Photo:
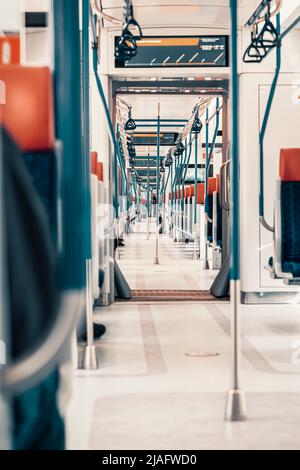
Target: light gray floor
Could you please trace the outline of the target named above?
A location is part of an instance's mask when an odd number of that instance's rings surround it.
[[[141,289],[184,290],[188,289],[193,290],[208,290],[213,282],[218,272],[215,270],[203,271],[204,244],[201,248],[201,260],[193,261],[194,244],[176,243],[166,235],[160,236],[159,243],[159,255],[160,265],[154,265],[155,249],[156,238],[155,233],[155,225],[152,224],[153,233],[148,241],[146,232],[141,232],[142,228],[146,229],[146,224],[138,224],[134,226],[136,233],[130,235],[125,239],[126,247],[119,249],[119,257],[118,262],[129,284],[132,289]],[[211,249],[209,253],[211,258]]]
[[[73,395],[67,413],[67,434],[68,448],[75,449],[300,449],[300,309],[298,305],[242,306],[242,385],[247,397],[248,421],[241,423],[224,423],[226,393],[230,386],[229,321],[230,305],[226,303],[157,303],[150,304],[115,304],[106,309],[97,309],[95,319],[107,326],[107,334],[97,345],[100,369],[92,372],[78,371],[74,374]],[[137,287],[142,271],[146,287],[154,285],[155,273],[147,268],[151,263],[152,253],[128,246],[133,254],[129,256],[124,254],[123,265],[135,280]],[[185,263],[171,257],[168,263],[167,249],[164,258],[167,270],[175,269],[174,279],[179,276],[179,270],[184,269],[199,282],[196,272],[201,272],[201,268],[195,264],[195,274],[190,263],[195,263],[187,257]],[[161,274],[159,284],[166,282]],[[202,271],[203,277],[213,275]],[[176,286],[184,283],[181,277]]]
[[[78,371],[74,379],[73,397],[67,414],[68,446],[73,449],[194,449],[281,449],[300,448],[299,428],[300,424],[300,365],[295,359],[293,345],[299,338],[299,306],[262,307],[246,306],[242,307],[243,325],[243,357],[242,384],[247,396],[248,422],[227,424],[223,420],[226,392],[229,387],[229,304],[199,304],[195,302],[179,304],[137,305],[126,304],[116,305],[104,310],[99,309],[96,318],[108,326],[107,336],[96,345],[101,366],[98,371],[90,372]]]

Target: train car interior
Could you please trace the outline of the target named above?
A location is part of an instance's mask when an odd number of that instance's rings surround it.
[[[300,0],[12,0],[0,3],[0,445],[0,450],[163,450],[299,450],[300,391]]]

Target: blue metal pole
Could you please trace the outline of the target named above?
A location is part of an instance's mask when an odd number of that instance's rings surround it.
[[[183,161],[183,155],[182,153],[180,157],[179,174],[177,182],[177,189],[178,193],[177,202],[178,214],[179,218],[178,222],[182,221],[181,205],[180,190],[182,173]],[[178,223],[178,228],[179,227],[180,223]]]
[[[198,196],[198,136],[196,133],[195,140],[195,170],[194,175],[195,185],[194,196],[195,200],[194,209],[194,224],[197,224],[198,220],[197,206]]]
[[[263,226],[268,230],[273,232],[274,228],[267,222],[265,218],[264,207],[264,145],[265,135],[274,98],[281,68],[281,41],[279,41],[276,46],[276,68],[266,108],[261,129],[259,137],[260,159],[260,183],[259,206],[259,212],[260,220]],[[276,14],[276,21],[277,31],[280,36],[281,29],[280,14]]]
[[[209,146],[207,141],[206,146],[206,175],[205,194],[205,213],[207,213],[207,205],[208,187],[209,169],[211,161],[215,147],[216,140],[218,135],[220,118],[219,120],[219,98],[217,98],[216,101],[216,122],[215,129],[212,142],[211,145],[210,150],[208,150]]]
[[[237,20],[235,16],[235,9],[234,5],[238,2],[235,0],[231,0],[231,8],[233,27],[231,42],[232,54],[231,77],[232,82],[231,87],[232,98],[231,105],[232,132],[231,145],[231,158],[232,162],[231,167],[231,188],[232,202],[231,225],[231,269],[230,276],[231,280],[240,280],[240,227],[239,182],[239,82],[237,60],[237,33],[235,30],[235,24]]]
[[[231,268],[230,272],[231,286],[231,334],[230,338],[231,342],[231,358],[232,388],[229,390],[225,414],[226,421],[241,421],[246,419],[245,397],[240,387],[241,338],[240,317],[240,209],[239,186],[239,88],[238,65],[238,4],[237,0],[230,0],[231,22],[230,48],[231,52],[231,156],[231,246]]]
[[[159,193],[160,183],[159,179],[160,173],[160,127],[160,116],[158,113],[157,126],[157,164],[156,171],[157,169],[156,178],[157,187],[156,189],[157,199],[156,204],[157,202],[156,222],[158,227],[159,223]]]
[[[187,140],[186,142],[186,146],[185,150],[184,159],[182,167],[181,178],[181,204],[182,222],[182,227],[180,228],[183,228],[183,223],[184,205],[184,180],[183,176],[186,163],[188,155],[187,146]]]
[[[118,169],[118,161],[115,157],[114,168],[114,204],[115,216],[117,220],[119,216],[119,184],[118,180],[119,176]],[[119,131],[118,125],[117,124],[116,134],[118,137]]]
[[[104,109],[107,121],[110,137],[113,144],[115,157],[117,157],[127,185],[128,186],[127,176],[124,170],[123,162],[121,157],[118,143],[115,136],[112,122],[108,106],[106,100],[101,81],[98,74],[98,55],[97,48],[98,47],[94,46],[93,51],[93,67],[96,83]]]
[[[150,180],[149,176],[150,166],[149,154],[148,152],[148,157],[147,174],[147,205],[148,219],[150,216],[150,186],[149,182]]]
[[[172,209],[173,206],[173,197],[172,193],[173,181],[173,161],[170,167],[170,203]]]
[[[62,143],[61,167],[61,207],[62,211],[61,244],[61,250],[59,264],[59,275],[61,288],[68,289],[85,287],[86,265],[85,267],[86,248],[88,244],[86,229],[88,225],[89,216],[87,212],[85,194],[87,190],[86,185],[86,179],[83,173],[83,163],[84,149],[82,135],[82,114],[80,72],[80,44],[79,21],[79,3],[67,0],[54,0],[53,6],[54,16],[55,51],[55,66],[54,75],[55,83],[56,137]]]
[[[207,178],[208,180],[209,169],[208,171],[207,165],[209,158],[209,110],[207,107],[206,112],[206,141],[205,146],[206,150],[206,154],[205,163],[206,161],[205,168],[205,194],[206,196],[207,182],[208,184]]]
[[[184,171],[183,176],[183,183],[185,184],[187,173],[191,156],[192,152],[192,138],[190,138],[190,141],[188,146],[189,150],[186,162],[185,163]],[[196,133],[195,137],[195,139],[197,135]]]
[[[159,209],[160,183],[159,179],[160,173],[160,123],[160,104],[158,104],[157,130],[157,161],[156,188],[156,205],[157,203],[156,220],[157,231],[156,238],[156,251],[154,260],[154,264],[159,264]]]
[[[168,174],[168,175],[163,186],[162,187],[161,193],[163,198],[164,198],[164,202],[165,200],[165,194],[169,180],[170,176],[170,169],[169,167]]]
[[[90,172],[90,112],[89,101],[90,85],[89,81],[90,71],[90,63],[89,59],[90,51],[89,26],[90,5],[88,0],[82,0],[82,39],[81,43],[82,53],[81,57],[82,59],[82,99],[83,103],[82,107],[83,111],[82,117],[83,121],[84,158],[85,188],[86,218],[86,259],[91,259],[92,254],[91,239],[91,201]]]

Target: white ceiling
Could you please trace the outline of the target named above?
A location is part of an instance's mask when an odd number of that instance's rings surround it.
[[[152,119],[157,117],[158,111],[158,103],[160,103],[160,117],[163,119],[187,119],[191,116],[193,108],[199,100],[198,96],[184,95],[178,95],[174,96],[170,95],[159,95],[155,94],[151,95],[129,94],[124,97],[128,103],[132,106],[132,113],[134,118],[139,119]]]
[[[189,26],[198,27],[208,26],[215,27],[228,27],[229,23],[229,0],[137,0],[133,0],[135,16],[138,22],[143,26],[178,26],[185,27]],[[123,14],[123,0],[101,0],[102,6],[105,12],[118,18],[122,18]],[[243,25],[259,3],[259,0],[239,0],[239,4],[240,24]]]
[[[160,119],[189,119],[195,106],[199,101],[199,97],[186,94],[173,96],[171,95],[154,95],[129,94],[123,97],[127,101],[126,102],[132,106],[132,115],[133,119],[156,119],[158,114],[158,103],[160,103]],[[151,156],[156,154],[156,147],[137,146],[136,149],[138,155],[147,155],[149,150]],[[152,128],[139,128],[139,132],[156,132],[156,127]],[[183,128],[162,128],[162,131],[179,132]],[[162,155],[164,155],[168,152],[168,147],[161,147]]]

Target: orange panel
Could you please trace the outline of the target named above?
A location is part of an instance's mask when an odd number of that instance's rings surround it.
[[[194,197],[195,193],[195,186],[193,185],[191,186],[190,187],[190,197]]]
[[[20,37],[16,35],[0,37],[0,65],[5,65],[20,64]]]
[[[198,183],[197,186],[197,204],[204,204],[205,185],[204,183]]]
[[[199,41],[199,37],[195,37],[175,38],[177,37],[170,38],[166,37],[166,38],[153,37],[151,38],[141,38],[143,39],[137,41],[138,48],[139,47],[150,47],[173,46],[198,46]]]
[[[99,181],[103,182],[103,163],[101,162],[97,162],[96,171],[98,178]]]
[[[220,186],[221,188],[220,183],[221,183],[220,180],[220,174],[217,174],[216,177],[216,192],[219,193],[220,193]]]
[[[95,175],[97,175],[97,156],[98,158],[97,152],[93,151],[91,151],[90,154],[90,159],[91,173]]]
[[[280,154],[280,179],[285,182],[300,181],[300,148],[291,148],[289,149],[281,149]]]
[[[13,65],[11,66],[0,66],[0,80],[4,82],[5,96],[5,103],[0,105],[0,123],[8,130],[19,146],[23,151],[52,150],[54,147],[54,117],[53,100],[52,79],[50,69],[46,67],[25,67]]]
[[[213,195],[213,194],[216,190],[216,178],[214,177],[210,177],[212,178],[208,178],[208,186],[207,191],[208,195]]]
[[[185,190],[185,198],[189,198],[191,193],[190,188],[191,187],[186,187]]]

